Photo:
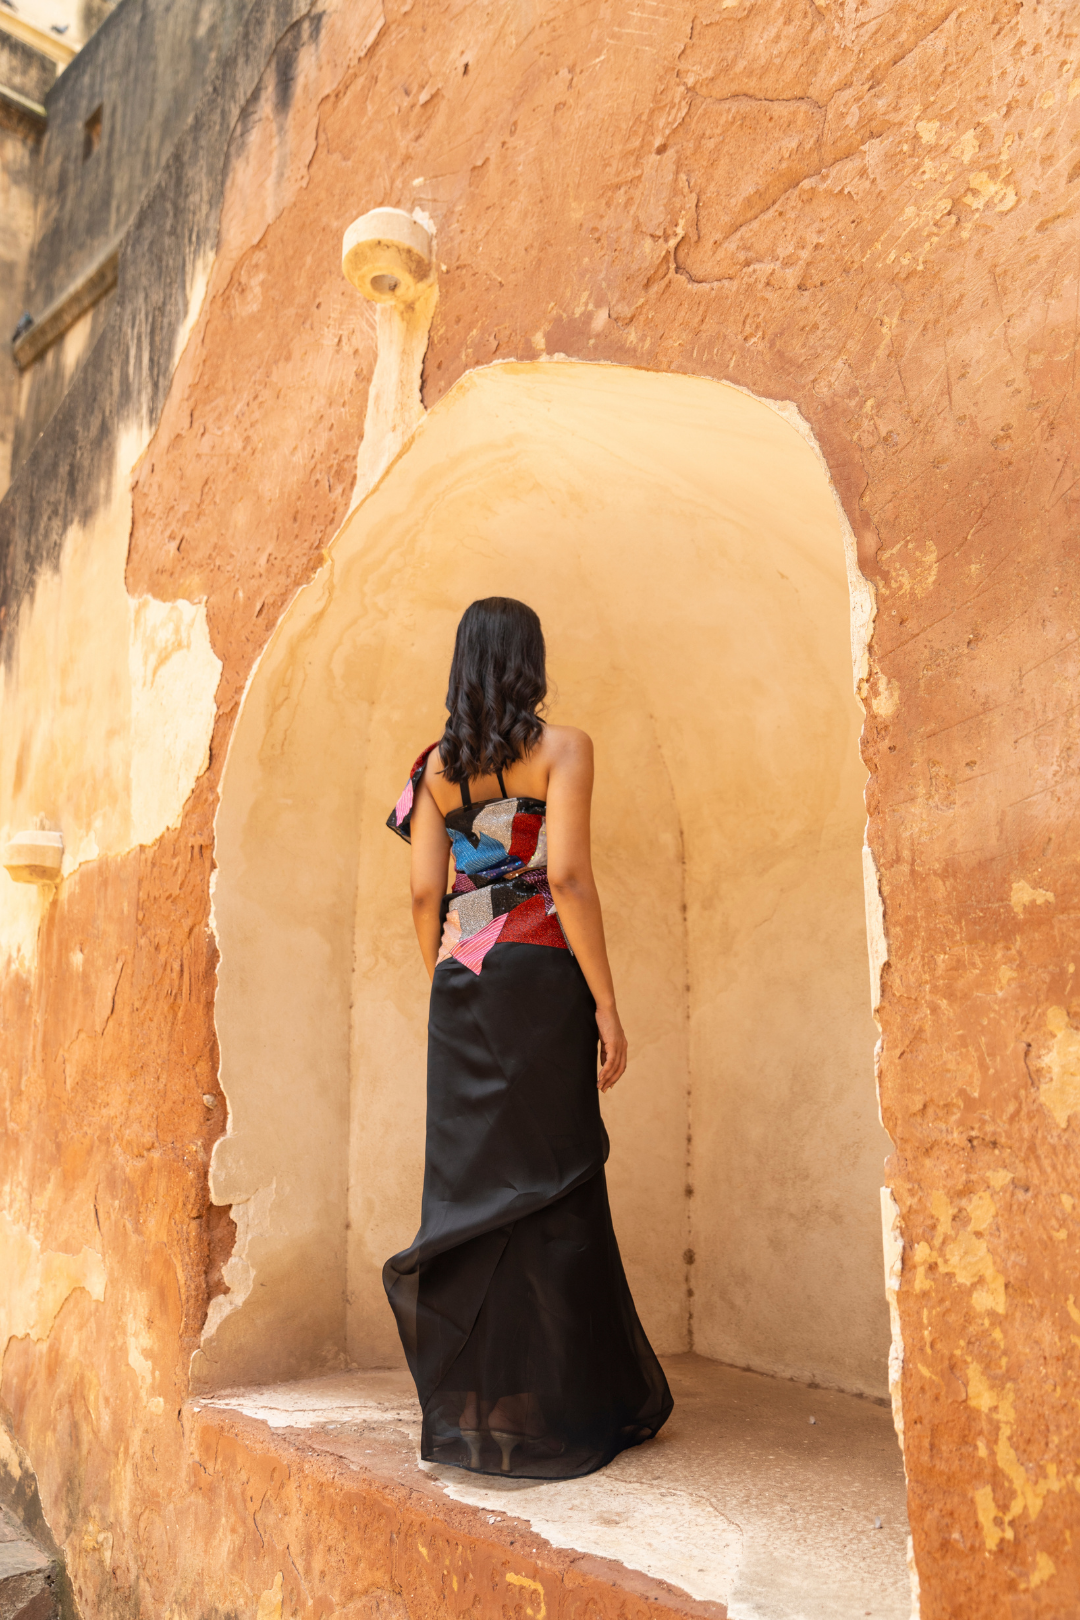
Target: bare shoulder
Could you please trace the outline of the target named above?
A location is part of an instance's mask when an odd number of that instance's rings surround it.
[[[591,764],[593,756],[593,743],[588,733],[578,727],[548,724],[544,728],[544,748],[551,763],[563,765],[582,765]]]
[[[443,764],[439,747],[435,745],[431,750],[427,758],[421,778],[422,785],[426,787],[438,805],[447,792]]]

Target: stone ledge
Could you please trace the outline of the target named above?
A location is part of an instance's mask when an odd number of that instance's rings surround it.
[[[56,1561],[33,1541],[9,1509],[0,1508],[0,1620],[53,1620],[58,1612],[57,1582],[58,1568]]]
[[[221,1542],[205,1550],[206,1563],[238,1571],[248,1566],[252,1601],[284,1584],[283,1612],[304,1613],[307,1588],[319,1590],[319,1600],[360,1620],[438,1620],[525,1617],[541,1620],[727,1620],[724,1604],[695,1601],[672,1587],[611,1561],[550,1546],[521,1520],[449,1500],[400,1448],[372,1436],[353,1445],[308,1431],[272,1429],[264,1420],[194,1401],[183,1410],[193,1468],[192,1489],[205,1493]],[[273,1515],[261,1511],[254,1526],[250,1503],[273,1499]]]
[[[578,1614],[567,1594],[599,1581],[589,1620],[611,1616],[752,1614],[763,1620],[860,1620],[869,1611],[879,1620],[910,1620],[903,1468],[888,1408],[875,1401],[740,1370],[686,1353],[664,1358],[676,1409],[656,1440],[622,1454],[605,1469],[582,1479],[546,1482],[508,1478],[419,1462],[417,1401],[406,1369],[348,1370],[195,1397],[188,1404],[189,1424],[209,1425],[194,1455],[204,1477],[221,1470],[208,1434],[257,1435],[268,1456],[313,1458],[338,1481],[315,1509],[320,1535],[306,1550],[313,1568],[333,1562],[337,1520],[379,1527],[382,1589],[400,1594],[392,1620],[426,1620],[427,1613],[480,1617],[527,1613],[507,1604],[507,1583],[537,1581],[548,1613]],[[282,1495],[269,1474],[256,1486],[245,1462],[236,1494],[223,1478],[212,1491],[231,1538],[217,1557],[234,1564],[246,1539],[241,1500]],[[452,1536],[459,1552],[437,1560],[455,1596],[445,1609],[417,1607],[412,1599],[432,1574],[425,1561]],[[478,1607],[454,1607],[458,1591],[476,1595]],[[295,1529],[291,1516],[281,1535],[295,1552]],[[388,1576],[386,1545],[396,1549]]]
[[[19,369],[24,371],[43,353],[64,335],[77,320],[91,308],[116,285],[118,276],[119,244],[114,243],[38,317],[25,333],[13,342],[12,352]]]
[[[78,47],[53,33],[7,11],[0,13],[0,32],[5,33],[25,44],[56,63],[59,73],[77,54]]]
[[[47,112],[44,106],[7,85],[0,84],[0,127],[26,127],[35,138],[43,133],[47,125]]]

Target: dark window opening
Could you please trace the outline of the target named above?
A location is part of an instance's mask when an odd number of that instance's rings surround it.
[[[84,124],[83,158],[84,162],[98,149],[101,139],[103,115],[103,108],[99,105],[91,114]]]

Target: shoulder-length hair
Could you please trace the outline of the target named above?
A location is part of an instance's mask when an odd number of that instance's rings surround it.
[[[448,718],[439,749],[446,779],[454,784],[501,770],[530,753],[541,737],[543,723],[536,713],[547,693],[545,644],[539,618],[531,608],[512,598],[493,597],[473,602],[464,613],[457,630],[446,703]]]

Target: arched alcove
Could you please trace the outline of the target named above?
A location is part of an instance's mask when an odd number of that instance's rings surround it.
[[[406,850],[382,826],[416,752],[439,733],[452,633],[460,610],[477,595],[514,594],[536,606],[548,632],[554,717],[584,725],[596,740],[595,858],[633,1067],[604,1106],[614,1143],[609,1170],[616,1227],[644,1322],[660,1352],[682,1350],[849,1390],[884,1394],[888,1337],[876,1195],[888,1142],[876,1118],[860,849],[864,816],[844,528],[822,462],[791,413],[709,380],[566,362],[500,365],[467,375],[425,418],[404,452],[340,530],[324,567],[286,613],[247,690],[226,765],[218,823],[215,922],[221,949],[217,1014],[230,1129],[213,1154],[212,1196],[233,1206],[239,1232],[226,1295],[214,1303],[194,1376],[205,1385],[287,1377],[337,1363],[396,1365],[401,1355],[378,1277],[382,1261],[414,1233],[422,1173],[426,980],[411,931]]]

